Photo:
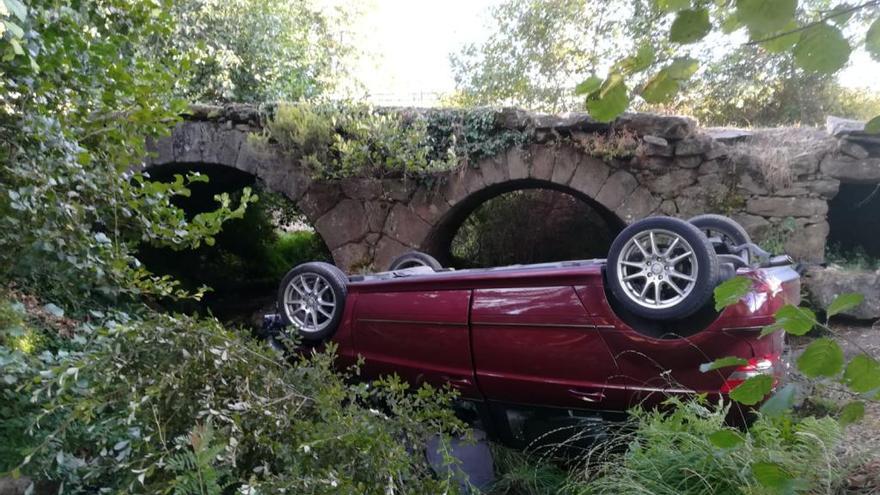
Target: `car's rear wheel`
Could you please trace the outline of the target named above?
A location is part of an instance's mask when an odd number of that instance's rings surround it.
[[[730,218],[722,215],[712,214],[697,215],[688,222],[697,227],[708,239],[717,239],[717,243],[713,244],[716,254],[737,254],[733,248],[744,244],[751,243],[750,237],[746,230],[737,222]]]
[[[399,270],[404,269],[423,266],[428,267],[435,271],[439,271],[443,268],[439,261],[429,254],[417,251],[411,251],[401,255],[393,260],[390,265],[389,271]]]
[[[694,226],[684,221],[668,217],[652,217],[634,223],[622,231],[613,242],[610,250],[606,269],[607,281],[613,295],[625,309],[641,317],[663,320],[681,319],[693,314],[710,301],[718,275],[719,265],[713,249],[707,238]]]
[[[333,335],[338,328],[341,321],[347,295],[347,276],[334,266],[324,262],[311,262],[296,266],[283,278],[278,295],[278,306],[284,323],[295,328],[298,334],[305,340],[318,341],[326,339]]]

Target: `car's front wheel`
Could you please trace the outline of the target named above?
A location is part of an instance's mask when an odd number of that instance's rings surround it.
[[[282,281],[278,293],[277,304],[284,324],[295,328],[298,334],[305,340],[316,341],[327,339],[335,333],[341,321],[347,295],[347,278],[343,272],[334,266],[324,262],[312,262],[299,265],[290,270]]]
[[[708,240],[697,227],[687,222],[669,217],[651,217],[634,223],[622,231],[612,243],[606,268],[607,282],[616,300],[627,310],[641,317],[662,320],[680,319],[692,315],[710,301],[718,275],[719,265],[714,251]]]

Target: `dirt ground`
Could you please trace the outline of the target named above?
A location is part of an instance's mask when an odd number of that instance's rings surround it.
[[[852,468],[852,473],[849,477],[847,493],[862,494],[880,494],[880,401],[867,401],[865,416],[860,422],[848,426],[845,430],[840,453],[844,463]],[[831,324],[837,339],[844,350],[847,359],[861,352],[866,352],[873,356],[880,356],[880,321],[873,324],[857,323]],[[840,406],[852,399],[835,391],[833,386],[814,389],[814,396],[818,397],[830,406]],[[797,356],[813,339],[804,337],[790,341],[792,362]],[[791,379],[795,381],[804,380],[793,371]]]

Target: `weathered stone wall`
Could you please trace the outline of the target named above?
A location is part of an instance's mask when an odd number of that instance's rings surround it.
[[[593,204],[608,217],[630,222],[655,213],[685,218],[707,212],[729,214],[741,222],[757,240],[776,236],[790,254],[805,262],[822,262],[828,231],[828,202],[837,192],[841,181],[880,182],[880,153],[867,138],[850,128],[842,140],[823,130],[799,129],[752,131],[697,128],[693,119],[639,114],[626,115],[611,124],[596,123],[585,114],[546,117],[508,108],[496,113],[496,127],[529,131],[533,142],[452,172],[431,187],[404,179],[316,181],[300,166],[297,157],[250,143],[246,135],[260,129],[260,115],[253,107],[234,105],[226,107],[194,107],[191,115],[168,137],[149,144],[154,152],[144,166],[199,164],[233,167],[259,177],[270,189],[283,193],[297,204],[326,242],[339,266],[346,270],[383,269],[393,257],[408,249],[422,249],[441,256],[462,220],[482,202],[500,193],[527,187],[546,187],[568,192]],[[614,149],[614,139],[635,139],[638,149],[621,152]],[[779,235],[784,222],[793,223],[796,228]]]

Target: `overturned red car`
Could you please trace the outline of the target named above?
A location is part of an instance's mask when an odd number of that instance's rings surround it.
[[[282,281],[278,297],[279,320],[309,342],[335,341],[343,367],[364,357],[363,374],[368,378],[394,373],[415,384],[451,385],[462,397],[494,412],[494,418],[510,419],[516,408],[551,408],[573,414],[622,412],[638,403],[656,403],[669,395],[696,394],[722,395],[755,373],[781,374],[782,332],[759,339],[760,328],[773,322],[773,313],[783,305],[799,303],[800,278],[788,256],[773,257],[750,242],[747,234],[737,223],[720,215],[703,215],[687,221],[668,217],[648,217],[625,228],[613,242],[607,259],[586,260],[465,270],[444,269],[427,254],[414,252],[398,258],[386,272],[350,277],[326,263],[307,263],[293,268]],[[712,293],[717,284],[738,274],[754,280],[751,291],[736,304],[716,313]],[[703,372],[699,366],[728,355],[748,359],[748,365]]]

